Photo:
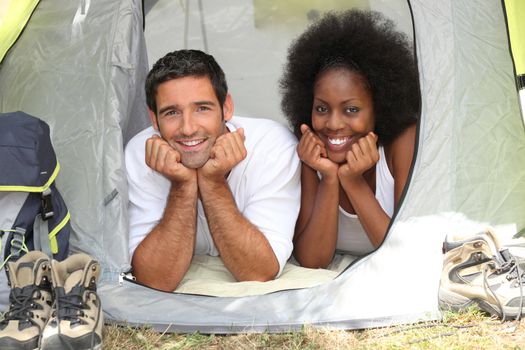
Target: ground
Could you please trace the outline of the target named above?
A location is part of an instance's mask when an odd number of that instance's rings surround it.
[[[104,349],[149,350],[158,349],[162,350],[187,349],[278,349],[282,350],[303,349],[441,349],[525,349],[525,324],[518,321],[509,321],[503,323],[499,320],[488,316],[475,309],[462,313],[445,313],[442,321],[397,326],[374,329],[347,331],[320,329],[306,326],[299,332],[280,334],[245,334],[224,336],[195,334],[187,335],[157,333],[146,327],[141,328],[121,327],[108,325],[105,329]]]

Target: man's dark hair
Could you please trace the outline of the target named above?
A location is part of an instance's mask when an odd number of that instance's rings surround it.
[[[156,62],[148,74],[145,85],[147,106],[157,115],[157,107],[155,98],[157,93],[158,86],[163,83],[170,80],[180,78],[191,76],[200,77],[208,77],[210,80],[220,105],[222,107],[225,101],[228,90],[224,72],[212,56],[198,50],[178,50],[167,54]]]
[[[371,93],[374,107],[375,121],[375,131],[381,144],[387,145],[405,128],[417,122],[419,117],[420,95],[417,67],[414,61],[410,46],[405,35],[395,30],[393,22],[376,12],[352,10],[344,12],[329,12],[311,26],[293,42],[288,52],[287,62],[280,83],[282,96],[281,107],[296,135],[300,135],[300,124],[312,126],[311,119],[314,85],[320,74],[330,69],[344,68],[362,75]]]

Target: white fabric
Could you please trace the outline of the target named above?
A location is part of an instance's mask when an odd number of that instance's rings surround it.
[[[296,150],[297,140],[289,130],[277,122],[264,119],[233,117],[227,124],[228,130],[233,131],[240,127],[244,128],[247,157],[231,170],[227,180],[238,208],[245,218],[260,229],[269,242],[279,262],[281,272],[293,249],[292,240],[294,228],[300,205],[300,165]],[[170,183],[165,177],[149,168],[145,163],[145,141],[157,131],[150,127],[137,134],[128,144],[125,153],[125,157],[129,186],[129,213],[130,217],[129,248],[131,257],[138,245],[157,224],[163,215],[170,187]],[[196,255],[207,254],[213,256],[219,255],[209,231],[201,200],[198,205],[195,251]]]
[[[327,269],[313,269],[302,267],[292,259],[287,262],[280,277],[274,280],[265,282],[253,281],[237,282],[231,273],[224,265],[220,258],[206,255],[195,256],[186,274],[174,292],[195,295],[201,295],[221,297],[241,297],[259,295],[271,293],[279,291],[304,288],[309,288],[330,282],[335,278],[357,258],[347,254],[341,255],[337,254],[333,261]]]
[[[338,250],[346,251],[353,255],[360,256],[375,250],[357,216],[357,215],[348,213],[339,205],[338,230],[338,238],[336,246]],[[392,218],[394,208],[394,179],[388,167],[384,151],[384,147],[379,146],[379,160],[376,166],[376,189],[375,196],[383,210]]]

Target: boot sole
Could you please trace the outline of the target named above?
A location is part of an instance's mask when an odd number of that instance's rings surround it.
[[[476,305],[480,309],[490,314],[506,320],[516,319],[519,315],[520,317],[525,314],[525,303],[520,312],[520,307],[514,307],[502,306],[505,315],[504,319],[500,309],[498,306],[479,298],[473,298],[471,299],[459,294],[440,288],[439,291],[439,306],[441,310],[460,311],[465,311],[472,305]]]

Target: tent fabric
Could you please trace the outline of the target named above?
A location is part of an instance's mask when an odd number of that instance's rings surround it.
[[[299,329],[303,324],[326,325],[337,328],[360,328],[440,318],[437,296],[442,263],[441,243],[448,232],[477,232],[489,224],[496,225],[499,233],[514,233],[524,225],[524,176],[522,166],[524,159],[524,131],[519,122],[519,112],[501,2],[489,1],[472,6],[469,1],[411,1],[423,98],[422,119],[419,131],[419,145],[410,188],[387,238],[378,251],[358,261],[336,279],[316,287],[241,298],[220,298],[157,292],[145,287],[123,280],[121,285],[104,285],[106,311],[111,319],[150,324],[162,331],[228,333],[250,330],[275,332]],[[117,306],[119,302],[134,306],[124,309]],[[150,310],[164,310],[161,315]]]
[[[23,34],[7,55],[0,70],[0,111],[22,110],[46,120],[53,131],[52,140],[63,170],[56,181],[72,214],[73,248],[85,251],[100,260],[104,269],[98,289],[106,316],[109,321],[141,325],[148,324],[161,331],[224,333],[255,331],[279,332],[299,329],[305,324],[347,329],[373,327],[440,318],[437,296],[442,264],[441,244],[445,235],[452,232],[476,232],[491,224],[499,234],[509,236],[525,227],[525,131],[521,120],[502,2],[498,0],[478,0],[474,6],[470,0],[410,0],[422,95],[422,105],[417,154],[409,187],[385,241],[377,251],[357,261],[335,279],[317,286],[244,297],[217,297],[161,292],[122,278],[131,263],[127,247],[127,195],[122,152],[125,141],[147,123],[142,86],[147,69],[140,0],[42,0]],[[267,44],[260,31],[252,31],[258,40],[222,35],[236,23],[251,23],[254,5],[247,2],[227,8],[215,1],[205,3],[208,9],[218,10],[201,16],[198,34],[188,31],[186,40],[177,40],[172,32],[162,36],[163,28],[151,35],[148,44],[166,52],[184,46],[197,47],[206,34],[208,48],[214,56],[218,47],[214,39],[226,38],[238,45],[256,42],[261,49]],[[233,78],[232,91],[238,100],[255,99],[277,106],[278,97],[270,95],[261,70],[267,62],[278,72],[282,66],[254,51],[251,74],[243,75],[234,65],[245,57],[241,49],[231,48],[225,55],[217,55],[228,76]],[[259,116],[258,104],[241,104],[241,114]],[[155,24],[172,23],[173,13],[165,12],[166,20],[157,12]],[[244,80],[257,82],[241,94],[236,86]],[[269,43],[284,50],[289,43],[277,40]]]
[[[0,111],[7,112],[20,110],[40,118],[50,125],[51,137],[61,168],[56,183],[71,213],[72,232],[70,242],[71,252],[83,251],[99,259],[109,275],[116,275],[130,268],[127,243],[127,188],[123,156],[124,142],[147,125],[147,117],[143,84],[148,70],[142,26],[141,1],[107,0],[80,1],[60,0],[42,0],[23,33],[6,56],[0,70]],[[0,304],[6,306],[8,289],[5,284],[0,291]]]
[[[517,83],[519,92],[523,122],[525,126],[525,23],[522,18],[525,18],[525,2],[518,0],[505,0],[505,5],[508,27],[510,44],[514,62],[517,78]]]
[[[509,37],[511,44],[511,48],[514,59],[514,62],[516,70],[516,74],[519,76],[525,75],[525,24],[523,20],[525,17],[525,2],[518,0],[505,0],[505,4],[508,27]],[[525,88],[525,80],[519,88]]]
[[[0,63],[1,63],[7,52],[17,39],[27,23],[30,17],[40,0],[0,0]]]

